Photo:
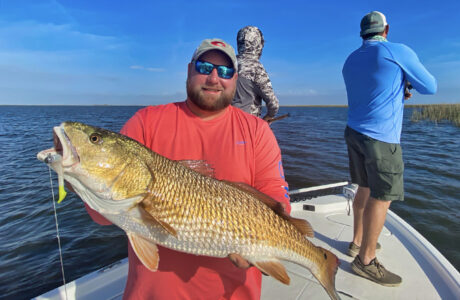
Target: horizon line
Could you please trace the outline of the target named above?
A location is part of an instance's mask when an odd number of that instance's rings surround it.
[[[53,106],[51,107],[60,106],[64,106],[99,107],[111,106],[128,107],[134,107],[138,106],[144,107],[148,106],[165,105],[163,104],[106,104],[0,104],[0,107],[15,106]],[[278,107],[338,107],[348,107],[348,105],[336,104],[314,104],[296,105],[281,105]],[[460,105],[460,101],[459,103],[441,103],[419,104],[407,104],[403,107],[413,107],[443,105]],[[172,103],[174,102],[169,102]]]

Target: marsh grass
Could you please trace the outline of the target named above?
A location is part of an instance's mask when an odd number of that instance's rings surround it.
[[[411,121],[416,122],[424,120],[428,120],[437,123],[443,121],[447,121],[452,123],[460,128],[460,104],[439,104],[437,105],[417,105],[413,106],[414,110],[411,117]]]

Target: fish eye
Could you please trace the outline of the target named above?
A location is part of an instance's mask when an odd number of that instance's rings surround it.
[[[89,141],[90,139],[91,143],[96,144],[101,144],[103,142],[102,137],[100,134],[96,133],[92,133],[89,138]]]

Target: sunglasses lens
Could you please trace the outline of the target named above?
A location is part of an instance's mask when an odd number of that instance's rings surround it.
[[[234,73],[234,69],[226,66],[218,66],[217,70],[218,72],[218,76],[225,79],[229,79],[233,77]]]
[[[200,73],[200,74],[209,75],[215,67],[217,70],[218,76],[225,79],[229,79],[233,77],[235,69],[230,67],[224,66],[217,66],[211,63],[207,62],[200,61],[196,61],[195,66],[196,71]]]
[[[209,75],[212,71],[214,67],[214,65],[210,63],[206,62],[198,61],[196,61],[195,68],[196,66],[196,71],[200,73],[200,74]]]

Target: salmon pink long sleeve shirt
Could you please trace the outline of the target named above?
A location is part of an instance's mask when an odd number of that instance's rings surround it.
[[[216,179],[245,183],[281,202],[286,203],[286,210],[290,210],[288,191],[288,186],[284,178],[280,149],[273,133],[266,122],[231,106],[226,109],[225,113],[212,120],[205,121],[192,113],[184,102],[147,107],[138,111],[122,128],[121,133],[138,141],[159,154],[173,160],[204,160],[213,168]],[[259,299],[261,291],[261,273],[254,267],[245,270],[235,267],[228,258],[216,258],[183,253],[159,246],[159,266],[156,272],[149,271],[139,260],[129,244],[129,270],[124,299]],[[97,223],[106,224],[95,211],[88,210]]]

